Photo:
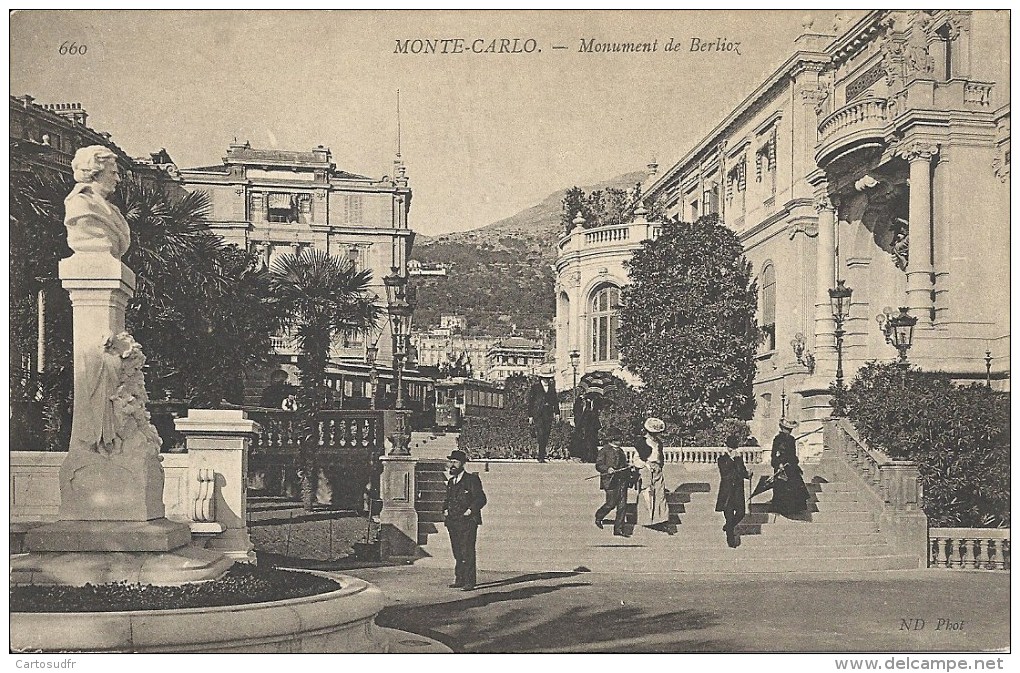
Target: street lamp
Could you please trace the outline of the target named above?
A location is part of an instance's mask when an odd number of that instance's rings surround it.
[[[383,278],[387,294],[388,303],[387,307],[393,339],[393,362],[396,375],[397,395],[395,406],[396,412],[393,455],[409,455],[409,449],[407,445],[408,433],[404,411],[403,384],[402,380],[404,361],[407,355],[407,344],[414,306],[408,302],[407,277],[400,274],[398,267],[394,266],[391,274]]]
[[[886,337],[886,341],[896,347],[899,353],[899,363],[905,372],[908,365],[907,360],[907,352],[912,345],[913,331],[918,319],[910,315],[908,307],[899,307],[899,314],[892,314],[892,309],[886,308],[883,313],[875,317]]]
[[[370,410],[376,410],[376,396],[378,380],[378,374],[376,366],[376,359],[378,355],[378,339],[374,343],[366,348],[366,361],[370,368],[369,373],[369,381],[371,390],[370,397]]]
[[[834,333],[837,356],[836,384],[838,389],[842,389],[844,376],[842,356],[843,352],[843,339],[845,332],[843,328],[844,322],[848,317],[852,292],[852,288],[846,287],[843,280],[837,280],[837,286],[828,290],[835,327]]]
[[[577,372],[580,360],[580,351],[575,349],[568,353],[573,372],[573,388],[576,400],[577,394]]]

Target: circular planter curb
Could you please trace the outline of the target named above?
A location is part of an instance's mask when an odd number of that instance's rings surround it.
[[[263,603],[173,610],[61,613],[11,613],[10,647],[14,652],[234,652],[238,653],[287,652],[387,652],[390,638],[373,621],[386,602],[380,588],[352,576],[303,570],[341,583],[342,589],[318,595]]]

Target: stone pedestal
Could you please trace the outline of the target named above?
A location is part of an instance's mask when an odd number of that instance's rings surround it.
[[[418,517],[415,505],[416,496],[415,473],[416,459],[409,456],[388,455],[381,458],[383,468],[380,483],[382,503],[382,510],[380,514],[380,554],[382,559],[413,559],[417,552],[418,526]]]
[[[159,456],[160,440],[144,406],[147,401],[142,370],[144,359],[133,340],[124,333],[126,304],[133,294],[135,274],[107,250],[79,250],[59,264],[60,278],[72,301],[74,350],[74,400],[72,434],[68,454],[60,470],[60,505],[57,522],[33,529],[25,538],[28,553],[12,557],[12,581],[77,585],[124,581],[171,585],[219,578],[233,563],[222,554],[192,546],[189,524],[166,520],[163,501],[164,475]],[[103,349],[109,338],[118,335],[109,349]]]
[[[223,529],[209,538],[205,548],[218,551],[237,561],[254,563],[256,559],[246,520],[247,500],[248,447],[258,427],[255,422],[247,419],[245,412],[238,410],[206,410],[190,409],[187,417],[175,420],[175,428],[185,436],[189,462],[191,517],[196,523],[217,524]]]

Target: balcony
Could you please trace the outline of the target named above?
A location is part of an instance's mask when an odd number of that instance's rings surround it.
[[[823,119],[818,128],[818,142],[815,157],[818,166],[824,166],[839,156],[862,146],[883,141],[886,127],[890,120],[889,102],[883,98],[865,98],[849,103]]]
[[[592,250],[604,250],[616,248],[626,248],[635,247],[645,240],[657,238],[661,233],[662,223],[638,222],[627,224],[615,225],[584,229],[576,228],[561,238],[558,245],[560,254]]]

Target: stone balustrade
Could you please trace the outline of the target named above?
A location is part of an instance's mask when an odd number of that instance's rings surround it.
[[[967,81],[964,86],[963,100],[965,104],[987,107],[991,105],[992,93],[992,85],[988,83]]]
[[[718,458],[728,451],[726,447],[664,447],[663,452],[664,463],[673,464],[716,465]],[[767,450],[762,447],[739,447],[737,452],[747,465],[764,463]],[[636,453],[634,447],[622,447],[629,460],[632,460]]]
[[[850,131],[862,126],[884,126],[888,121],[887,109],[888,101],[883,98],[862,98],[845,105],[823,119],[818,128],[819,141],[824,142],[834,135]]]
[[[894,460],[881,451],[868,445],[859,435],[850,421],[844,418],[830,418],[824,422],[824,451],[822,459],[833,476],[856,484],[863,504],[868,505],[874,512],[881,532],[885,534],[891,545],[901,553],[917,555],[920,567],[927,565],[927,518],[921,508],[922,494],[918,469],[914,461]]]
[[[321,411],[316,420],[313,443],[320,449],[343,449],[383,447],[383,411]],[[268,409],[247,409],[248,416],[259,424],[260,428],[252,443],[252,450],[257,453],[262,452],[289,453],[298,451],[304,442],[297,412]]]
[[[930,528],[929,533],[929,552],[928,567],[995,570],[1010,571],[1010,529],[956,528]]]
[[[648,239],[656,239],[661,233],[663,224],[640,221],[627,224],[605,226],[588,229],[576,228],[569,234],[562,237],[559,242],[560,253],[572,250],[580,250],[594,247],[635,246]]]

